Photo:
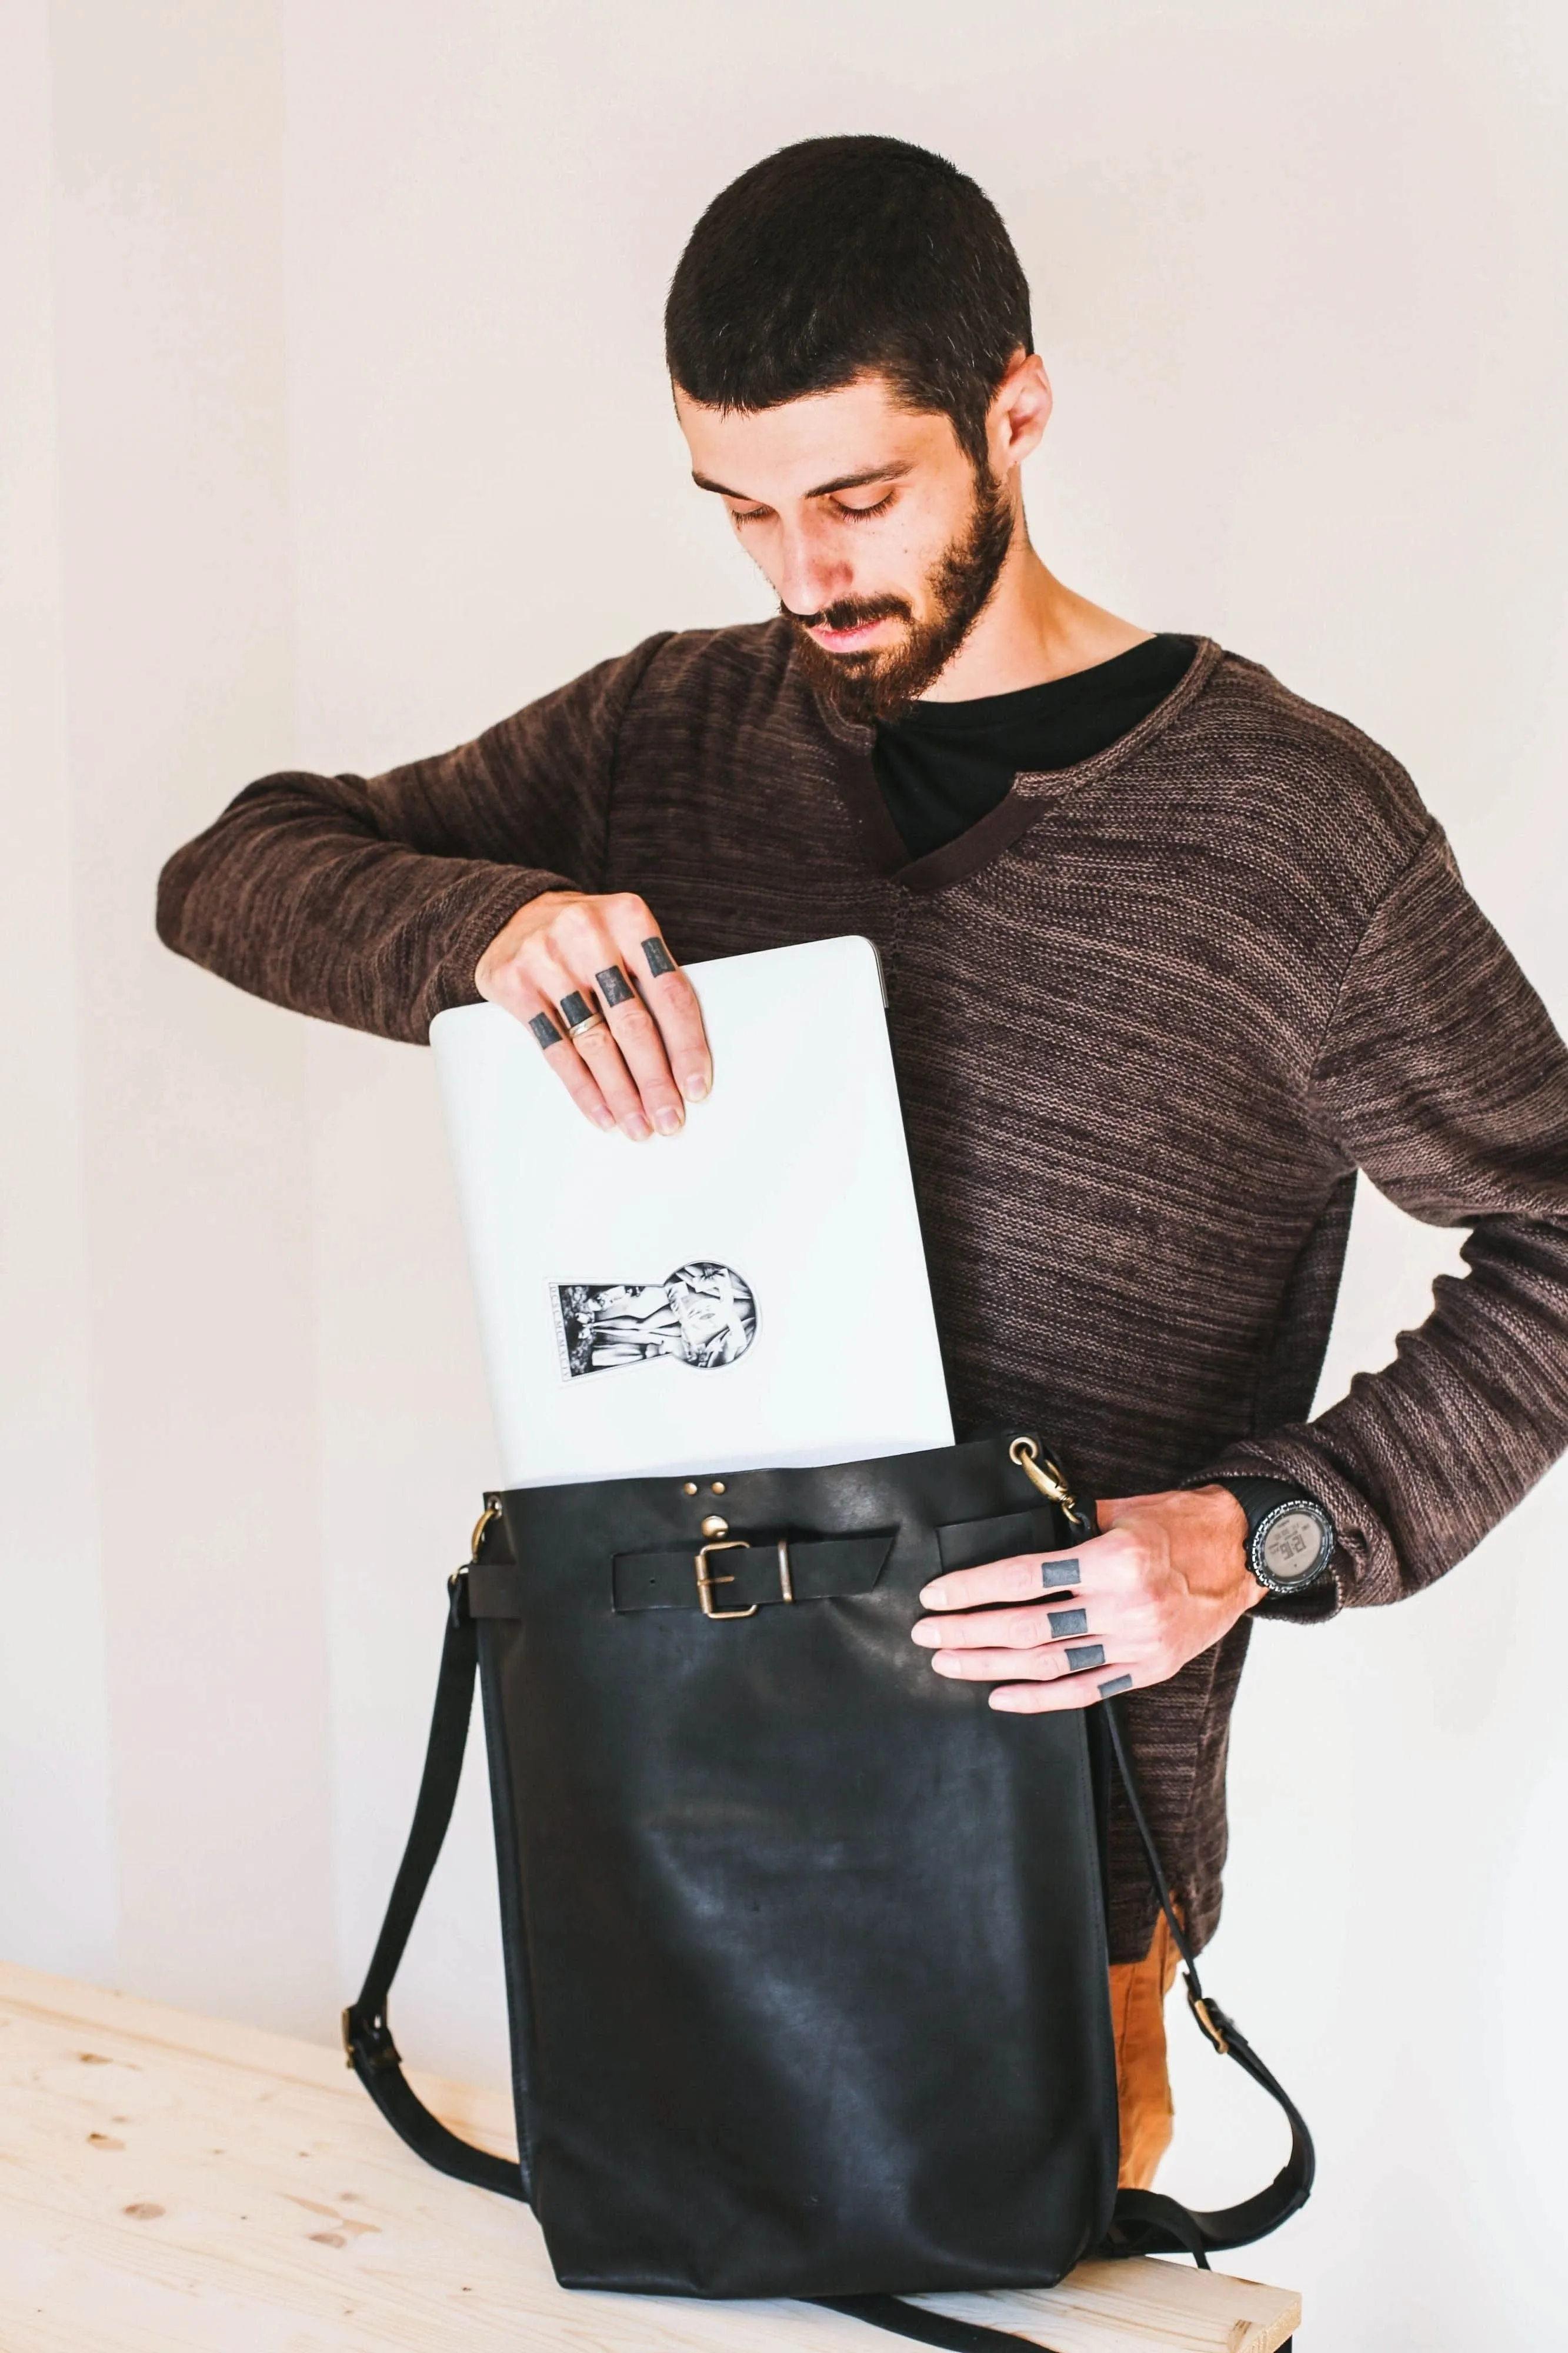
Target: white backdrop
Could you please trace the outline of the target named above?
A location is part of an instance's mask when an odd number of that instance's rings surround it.
[[[411,1805],[449,1567],[492,1466],[472,1324],[428,1058],[257,1007],[163,954],[150,925],[159,861],[249,777],[286,763],[367,770],[456,740],[651,628],[759,616],[767,600],[686,476],[659,365],[658,311],[683,235],[711,192],[770,146],[824,129],[884,129],[941,146],[993,191],[1021,245],[1060,406],[1029,488],[1037,539],[1069,581],[1142,622],[1211,631],[1367,727],[1411,765],[1482,901],[1564,1020],[1562,801],[1568,28],[1548,1],[1004,0],[979,19],[921,0],[765,8],[712,0],[0,0],[0,694],[4,1123],[0,1947],[17,1958],[327,2038],[369,1945]],[[1209,1975],[1312,2114],[1323,2179],[1311,2208],[1247,2265],[1306,2286],[1310,2344],[1434,2353],[1548,2341],[1561,2309],[1552,2248],[1563,2205],[1561,1858],[1568,1767],[1556,1699],[1568,1618],[1552,1535],[1568,1488],[1560,1472],[1444,1587],[1414,1606],[1314,1632],[1260,1630],[1236,1726],[1230,1903]],[[473,1790],[397,2003],[403,2046],[453,2071],[500,2073],[501,2007],[487,1825]],[[1452,1245],[1363,1199],[1323,1399],[1388,1352]],[[1192,2037],[1179,2047],[1177,2189],[1224,2198],[1276,2157],[1272,2128]]]

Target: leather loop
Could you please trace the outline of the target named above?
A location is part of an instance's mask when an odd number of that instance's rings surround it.
[[[1050,1552],[1062,1550],[1058,1516],[1049,1506],[1043,1505],[1016,1513],[940,1526],[936,1533],[943,1571],[961,1570],[1033,1551]]]

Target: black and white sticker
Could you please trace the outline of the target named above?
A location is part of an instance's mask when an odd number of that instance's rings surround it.
[[[733,1365],[750,1347],[757,1332],[758,1310],[752,1289],[734,1269],[717,1262],[690,1261],[659,1282],[559,1282],[551,1286],[558,1350],[563,1378],[668,1359],[700,1371]]]

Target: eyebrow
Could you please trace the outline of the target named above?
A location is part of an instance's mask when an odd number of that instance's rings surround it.
[[[808,499],[817,499],[843,491],[887,480],[896,480],[906,477],[914,470],[909,461],[900,461],[868,469],[837,478],[816,487],[804,495]],[[766,503],[708,478],[694,470],[691,479],[699,489],[753,504]]]

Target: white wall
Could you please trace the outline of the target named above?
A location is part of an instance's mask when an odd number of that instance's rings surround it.
[[[101,1568],[92,1406],[92,1322],[88,1279],[79,1008],[74,960],[73,834],[66,747],[51,256],[47,26],[41,4],[6,16],[0,84],[0,312],[8,328],[0,343],[0,779],[7,853],[0,862],[0,1911],[6,1936],[97,1977],[115,1967],[115,1923]]]
[[[1007,0],[979,20],[931,5],[440,0],[5,0],[0,17],[0,181],[15,231],[0,251],[5,842],[5,1179],[0,1946],[18,1957],[326,2036],[371,1940],[413,1798],[443,1600],[490,1457],[464,1271],[426,1059],[256,1007],[161,954],[149,925],[157,862],[247,777],[292,760],[364,770],[455,740],[650,628],[760,615],[767,601],[686,479],[658,352],[663,288],[691,218],[724,179],[771,145],[822,129],[881,128],[941,145],[991,188],[1019,238],[1060,407],[1030,487],[1037,537],[1068,579],[1144,622],[1210,630],[1367,726],[1413,767],[1479,896],[1568,1021],[1562,871],[1564,242],[1568,31],[1542,0],[1489,9],[1339,0]],[[1568,1788],[1552,1679],[1566,1630],[1551,1529],[1568,1490],[1560,1473],[1443,1588],[1398,1612],[1258,1637],[1236,1727],[1231,1899],[1209,1974],[1312,2113],[1323,2161],[1313,2206],[1247,2266],[1306,2285],[1310,2343],[1435,2352],[1549,2337],[1567,2089],[1553,1987],[1567,1920],[1550,1881]],[[398,2000],[404,2047],[453,2069],[497,2073],[502,2036],[488,1831],[476,1783]],[[1363,1203],[1324,1398],[1417,1316],[1450,1242]],[[1222,2198],[1274,2157],[1271,2127],[1193,2040],[1179,2043],[1176,2189]]]
[[[321,2029],[334,1990],[325,1627],[318,1535],[310,1135],[303,1031],[274,1009],[228,999],[163,953],[149,929],[151,891],[172,835],[195,828],[236,774],[289,755],[294,723],[285,462],[282,23],[276,9],[60,3],[8,8],[0,81],[21,111],[34,177],[6,249],[40,274],[27,307],[34,332],[6,337],[7,365],[34,381],[32,433],[7,447],[25,526],[10,551],[22,623],[11,642],[26,733],[7,765],[7,879],[20,903],[5,1045],[31,1066],[7,1138],[7,1378],[19,1388],[5,1672],[23,1753],[6,1784],[6,1946],[20,1957],[113,1975],[148,1990]]]

